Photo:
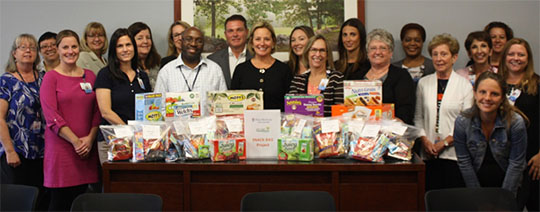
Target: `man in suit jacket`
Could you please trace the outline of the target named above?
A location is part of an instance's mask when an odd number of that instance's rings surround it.
[[[231,79],[233,75],[234,70],[237,65],[246,61],[252,58],[252,54],[246,50],[246,45],[247,41],[248,31],[246,20],[242,15],[235,14],[226,19],[225,24],[225,35],[228,46],[228,48],[220,50],[208,56],[208,58],[217,63],[221,67],[228,89],[230,89],[231,83]]]

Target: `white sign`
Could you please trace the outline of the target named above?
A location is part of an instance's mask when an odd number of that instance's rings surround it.
[[[246,153],[247,159],[268,159],[273,160],[277,159],[277,141],[280,135],[280,127],[281,117],[280,110],[245,110],[244,114],[246,145]]]

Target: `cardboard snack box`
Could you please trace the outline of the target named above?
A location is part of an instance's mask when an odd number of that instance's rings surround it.
[[[135,95],[135,120],[140,121],[163,121],[164,119],[163,115],[165,110],[165,104],[164,99],[162,93],[140,93]]]
[[[382,105],[382,82],[379,80],[344,80],[344,104],[347,105],[363,106],[374,105]]]
[[[381,105],[359,106],[348,106],[340,104],[341,105],[332,105],[332,116],[339,116],[345,114],[343,113],[348,113],[353,112],[353,118],[365,117],[369,117],[370,120],[382,120],[380,119],[390,120],[395,118],[395,113],[394,104],[389,104],[385,103]]]
[[[317,95],[297,94],[287,94],[284,99],[285,113],[291,113],[305,115],[320,117],[324,117],[324,96],[321,94]]]
[[[212,115],[228,115],[243,114],[245,110],[264,110],[263,97],[263,92],[254,90],[228,90],[226,91],[209,91],[207,94],[207,100],[211,116]]]
[[[201,117],[200,97],[198,92],[182,92],[180,93],[170,92],[165,94],[165,120],[175,120],[182,117]]]

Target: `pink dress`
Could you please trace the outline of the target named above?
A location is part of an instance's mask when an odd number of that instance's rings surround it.
[[[60,127],[67,126],[79,137],[83,137],[88,135],[92,127],[98,127],[100,122],[101,116],[98,107],[94,90],[87,94],[82,89],[80,83],[87,82],[93,86],[96,78],[95,74],[90,70],[84,69],[85,77],[75,77],[65,76],[60,74],[54,70],[47,72],[43,80],[40,90],[40,98],[43,112],[47,125],[45,131],[44,175],[44,187],[57,188],[68,187],[98,182],[98,159],[97,146],[95,141],[89,157],[85,159],[81,159],[70,142],[59,136]]]

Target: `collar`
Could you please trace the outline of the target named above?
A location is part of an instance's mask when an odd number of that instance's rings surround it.
[[[181,59],[181,55],[180,53],[177,59],[176,58],[176,63],[175,67],[181,68],[183,66],[189,69],[192,69],[189,66],[185,65],[185,64],[182,58]],[[195,69],[200,66],[204,65],[208,65],[207,64],[206,58],[200,57],[200,60],[197,66],[194,68],[193,69]]]
[[[230,56],[234,56],[234,55],[231,48],[229,47],[231,46],[226,47],[228,48],[228,55]],[[243,50],[240,54],[239,57],[246,56],[246,48],[245,46]]]
[[[505,128],[505,124],[502,119],[500,115],[498,113],[495,122],[494,129],[501,128]],[[475,128],[482,130],[481,129],[481,121],[479,116],[476,117],[475,116],[472,122],[472,127]]]

